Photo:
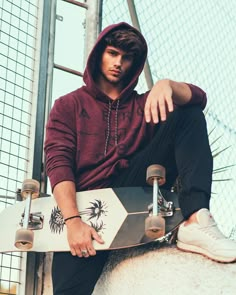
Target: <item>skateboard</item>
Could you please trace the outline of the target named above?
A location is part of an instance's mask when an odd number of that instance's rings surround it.
[[[172,238],[183,218],[179,206],[177,193],[168,191],[160,190],[159,186],[165,183],[165,168],[159,165],[151,165],[147,170],[147,183],[151,186],[143,187],[131,187],[109,188],[93,190],[89,191],[77,192],[76,196],[82,220],[94,228],[101,236],[106,243],[100,244],[94,241],[94,246],[96,250],[108,250],[132,247],[154,242],[168,242]],[[0,252],[13,252],[24,251],[47,252],[57,252],[70,251],[67,239],[67,234],[65,222],[53,196],[38,198],[39,194],[39,185],[37,181],[33,180],[25,180],[22,186],[21,195],[23,200],[3,210],[0,214]]]

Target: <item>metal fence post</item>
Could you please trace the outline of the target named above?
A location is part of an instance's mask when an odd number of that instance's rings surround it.
[[[47,73],[48,69],[48,56],[50,33],[50,25],[51,15],[52,1],[44,0],[43,5],[43,12],[42,29],[41,38],[40,55],[38,87],[37,100],[36,121],[35,130],[34,153],[33,165],[32,174],[32,178],[33,178],[41,182],[42,166],[43,145],[44,135],[45,112],[46,106]],[[38,270],[40,266],[44,254],[29,252],[27,255],[26,272],[25,295],[38,295],[38,287],[39,277]]]
[[[86,26],[85,45],[85,54],[84,52],[85,59],[84,57],[85,62],[86,62],[88,55],[93,47],[94,44],[96,40],[101,27],[100,15],[101,9],[101,5],[102,1],[100,0],[87,0],[88,10],[87,8],[86,22]]]

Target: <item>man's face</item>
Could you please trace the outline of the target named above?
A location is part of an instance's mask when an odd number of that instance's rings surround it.
[[[101,74],[106,81],[113,84],[120,84],[129,71],[133,63],[133,55],[126,52],[118,48],[111,46],[107,46],[104,51],[102,55],[100,66],[100,70]]]

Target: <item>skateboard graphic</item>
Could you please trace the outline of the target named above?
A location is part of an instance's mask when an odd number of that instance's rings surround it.
[[[94,246],[96,250],[108,250],[132,247],[153,242],[168,242],[173,236],[179,225],[184,220],[179,206],[177,194],[169,191],[160,191],[159,186],[165,183],[165,168],[159,165],[150,165],[147,170],[147,183],[153,187],[130,187],[110,188],[79,192],[76,195],[79,209],[82,220],[94,228],[101,236],[106,243],[100,244],[94,241]],[[23,201],[4,209],[0,214],[0,252],[34,251],[37,252],[57,252],[70,251],[67,239],[67,235],[66,226],[62,214],[53,197],[38,198],[39,194],[39,185],[37,181],[33,180],[25,180],[22,187],[21,194]]]

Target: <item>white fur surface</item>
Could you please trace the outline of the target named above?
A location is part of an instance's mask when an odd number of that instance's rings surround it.
[[[93,295],[156,295],[160,294],[169,295],[227,295],[236,295],[236,263],[228,264],[217,263],[197,254],[188,253],[180,251],[174,246],[167,246],[159,248],[159,246],[148,246],[144,247],[116,251],[112,253],[103,273],[98,282],[95,288]]]

